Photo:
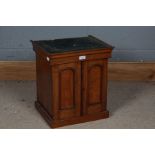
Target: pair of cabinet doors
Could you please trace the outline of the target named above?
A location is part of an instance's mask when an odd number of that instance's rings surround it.
[[[54,109],[54,119],[69,119],[73,117],[81,117],[81,116],[94,114],[102,112],[106,110],[107,94],[107,59],[97,59],[95,60],[87,60],[62,64],[52,66],[52,98],[52,102]]]

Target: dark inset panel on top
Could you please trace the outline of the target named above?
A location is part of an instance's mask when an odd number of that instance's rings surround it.
[[[34,43],[40,46],[46,50],[47,52],[52,53],[59,53],[69,51],[77,51],[81,50],[98,49],[112,49],[113,47],[102,41],[92,36],[87,36],[89,37],[70,38],[62,39],[49,40],[37,41],[31,41]]]

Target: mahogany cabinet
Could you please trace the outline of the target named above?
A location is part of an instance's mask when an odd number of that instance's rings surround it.
[[[60,39],[50,40],[36,41],[32,41],[33,47],[36,54],[36,70],[37,96],[37,100],[35,103],[36,107],[43,117],[48,123],[52,128],[58,127],[66,125],[90,121],[101,119],[109,117],[109,113],[107,109],[107,72],[108,58],[111,57],[111,54],[113,47],[102,41],[92,36],[75,38]]]

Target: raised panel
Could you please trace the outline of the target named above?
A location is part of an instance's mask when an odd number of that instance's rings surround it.
[[[59,90],[60,88],[60,104],[59,102],[60,106],[59,104],[61,110],[63,109],[74,108],[75,102],[75,90],[74,92],[75,88],[75,77],[74,70],[69,68],[70,69],[67,69],[60,71],[59,80],[60,86]]]
[[[54,119],[59,119],[63,120],[64,119],[68,119],[74,117],[80,116],[81,108],[81,64],[76,62],[74,63],[70,63],[58,65],[52,67],[53,88],[53,95],[54,115]]]
[[[107,72],[106,74],[107,68],[107,60],[105,59],[101,59],[99,60],[95,60],[85,61],[82,65],[82,72],[83,76],[82,80],[83,94],[82,98],[83,110],[83,114],[93,114],[101,112],[105,110],[106,108],[106,103],[107,85]]]
[[[101,101],[102,89],[101,84],[102,86],[102,66],[98,65],[94,65],[96,66],[93,66],[89,69],[88,74],[88,78],[89,76],[88,81],[88,102],[90,105],[100,103]]]

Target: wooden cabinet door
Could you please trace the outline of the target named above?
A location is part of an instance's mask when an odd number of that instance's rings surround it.
[[[83,96],[82,94],[83,115],[86,114],[93,114],[101,112],[106,110],[107,94],[107,59],[101,59],[97,60],[92,60],[84,61],[82,64],[82,84]]]
[[[52,103],[53,107],[54,119],[58,119],[62,120],[67,119],[74,117],[80,116],[81,110],[81,66],[80,62],[72,62],[74,63],[69,63],[57,65],[52,66],[52,76],[53,94],[53,101]]]

